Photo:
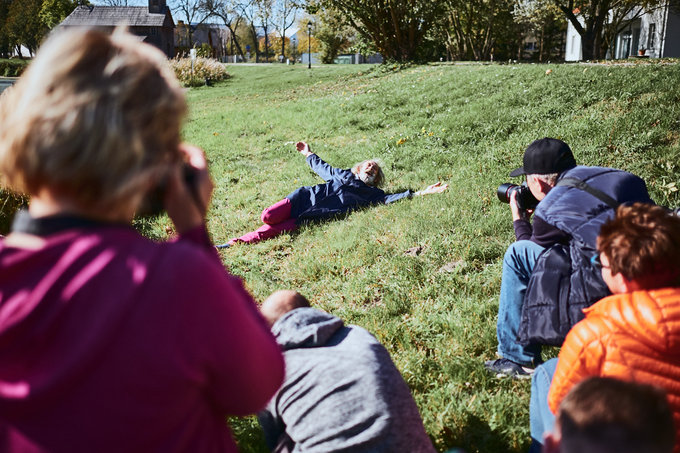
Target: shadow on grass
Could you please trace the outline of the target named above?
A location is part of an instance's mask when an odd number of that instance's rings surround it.
[[[518,445],[510,445],[506,436],[499,432],[495,431],[489,426],[488,422],[473,414],[468,414],[466,421],[462,425],[452,429],[446,426],[441,434],[441,439],[448,449],[462,448],[464,452],[468,453],[485,452],[523,452],[528,450],[529,446],[528,442]]]

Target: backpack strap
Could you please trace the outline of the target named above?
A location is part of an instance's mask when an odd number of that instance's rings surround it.
[[[585,182],[579,179],[571,177],[567,177],[560,180],[555,186],[563,186],[574,187],[584,191],[594,196],[608,205],[613,209],[616,210],[620,204],[620,203],[613,198],[601,191],[589,185]]]

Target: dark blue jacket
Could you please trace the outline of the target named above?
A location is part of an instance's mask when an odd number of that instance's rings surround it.
[[[558,185],[565,178],[576,178],[601,191],[620,203],[644,202],[652,204],[644,180],[625,171],[608,168],[578,166],[562,173],[557,184],[537,206],[535,216],[567,233],[570,237],[569,245],[557,244],[547,248],[538,258],[530,279],[523,305],[519,339],[524,345],[531,343],[561,345],[569,329],[583,317],[582,309],[608,295],[609,291],[601,276],[600,268],[593,267],[589,260],[596,252],[596,242],[601,226],[615,215],[614,209],[602,200],[576,187]]]
[[[286,196],[291,202],[291,216],[299,223],[306,221],[326,218],[361,207],[373,204],[387,204],[412,195],[412,191],[408,190],[404,192],[393,194],[387,194],[378,188],[367,185],[359,179],[348,169],[336,169],[325,162],[315,154],[311,154],[306,159],[312,170],[327,182],[313,186],[303,186]]]

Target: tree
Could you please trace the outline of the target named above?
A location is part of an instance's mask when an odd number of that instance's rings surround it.
[[[253,44],[253,48],[255,53],[256,62],[259,62],[260,53],[259,48],[259,37],[258,28],[256,24],[258,20],[260,6],[258,0],[248,0],[239,4],[239,12],[244,18],[247,21],[250,33],[250,39]]]
[[[256,48],[257,44],[253,39],[252,30],[249,23],[243,18],[238,24],[235,28],[235,33],[231,37],[236,37],[242,49],[246,51],[245,59],[250,57],[250,50]]]
[[[43,0],[42,6],[40,10],[40,20],[47,29],[52,29],[66,18],[74,10],[77,5],[76,0]]]
[[[380,53],[387,59],[398,61],[408,61],[417,60],[420,55],[420,47],[427,33],[437,22],[442,17],[441,1],[425,0],[319,0],[321,5],[333,7],[345,16],[348,23],[367,39],[373,42]]]
[[[606,51],[614,35],[624,27],[621,22],[626,15],[635,10],[639,11],[656,8],[660,3],[666,4],[665,0],[552,0],[570,22],[581,38],[582,57],[584,60],[603,59],[606,55]],[[614,24],[610,23],[610,13],[618,23]]]
[[[300,6],[297,0],[274,0],[273,5],[273,19],[275,28],[281,38],[281,54],[283,59],[285,59],[286,35],[286,31],[295,23],[298,10]]]
[[[195,30],[196,26],[204,22],[208,16],[208,14],[201,1],[202,0],[175,0],[175,5],[172,9],[173,14],[177,17],[181,17],[187,25],[188,29],[188,44],[190,48],[193,47],[193,33]]]
[[[536,57],[541,62],[550,59],[559,59],[563,57],[562,52],[562,46],[563,36],[566,30],[566,20],[561,11],[557,8],[552,0],[525,0],[518,3],[515,8],[513,14],[517,23],[520,25],[520,29],[535,36],[538,46]]]
[[[5,24],[10,37],[16,47],[22,45],[26,47],[31,54],[35,53],[47,30],[41,21],[39,16],[42,5],[42,0],[13,0],[10,5],[7,19]]]
[[[347,49],[354,43],[356,31],[347,24],[342,14],[336,9],[329,7],[319,8],[316,17],[316,22],[317,26],[316,37],[320,43],[320,54],[322,63],[332,63],[341,51]]]
[[[319,52],[321,45],[317,37],[313,33],[311,37],[308,32],[308,28],[307,25],[310,21],[309,17],[298,20],[298,25],[299,29],[298,36],[297,48],[299,54],[307,53],[310,48],[312,53]]]
[[[514,0],[445,0],[444,5],[445,10],[444,33],[446,35],[447,49],[452,59],[481,60],[488,60],[500,56],[504,58],[510,55],[511,49],[515,49],[520,45],[522,40],[516,31],[517,27],[512,15]]]
[[[252,0],[255,7],[255,19],[259,21],[264,37],[265,57],[265,61],[268,61],[270,56],[270,39],[269,35],[272,24],[273,8],[272,8],[274,0]],[[253,28],[255,29],[254,23]]]
[[[230,36],[231,44],[235,46],[237,51],[241,58],[245,60],[245,56],[237,32],[244,18],[238,13],[239,4],[231,0],[203,0],[201,7],[203,11],[207,13],[207,15],[219,18],[230,32]]]
[[[0,58],[9,58],[10,51],[14,44],[13,43],[7,27],[7,19],[8,19],[10,4],[13,2],[10,0],[0,0]]]

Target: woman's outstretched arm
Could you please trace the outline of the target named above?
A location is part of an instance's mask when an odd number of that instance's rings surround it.
[[[348,170],[335,168],[328,164],[310,150],[309,144],[301,141],[296,144],[296,148],[301,154],[307,158],[307,162],[313,171],[318,174],[321,178],[328,182],[337,177],[341,178],[351,176],[351,172]]]

